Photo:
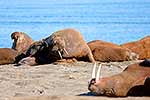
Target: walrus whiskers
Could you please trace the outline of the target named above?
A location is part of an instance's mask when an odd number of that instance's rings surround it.
[[[96,63],[94,63],[94,65],[92,73],[92,79],[95,78],[96,78],[95,73],[96,67]]]
[[[62,55],[61,54],[59,50],[58,53],[61,59],[63,59]]]
[[[96,76],[96,82],[99,80],[101,72],[101,69],[102,65],[100,64],[98,68],[98,70]]]

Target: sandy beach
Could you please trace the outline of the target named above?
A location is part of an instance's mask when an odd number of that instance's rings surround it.
[[[93,69],[93,64],[91,63],[85,62],[79,61],[81,62],[69,63],[49,64],[44,65],[32,66],[28,66],[24,65],[20,66],[16,66],[13,64],[5,65],[1,65],[0,68],[0,99],[3,100],[7,99],[20,100],[38,100],[49,100],[76,100],[74,99],[88,100],[92,99],[95,100],[99,99],[108,100],[113,98],[103,97],[94,97],[88,90],[88,81],[91,77],[92,67]],[[124,70],[127,66],[127,65],[140,61],[127,61],[123,62],[117,62],[103,63],[102,70],[102,76],[104,77],[113,75],[119,73]],[[125,97],[124,99],[129,99],[137,100],[141,98],[141,97]],[[145,100],[147,99],[146,97],[142,97],[142,99],[144,98]],[[99,63],[101,62],[96,62]],[[119,98],[122,99],[124,98]]]

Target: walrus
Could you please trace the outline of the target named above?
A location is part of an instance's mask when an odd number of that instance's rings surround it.
[[[136,41],[125,43],[121,45],[122,47],[130,49],[131,51],[137,53],[139,56],[139,60],[142,60],[150,58],[150,36],[147,36],[143,38],[137,41]]]
[[[12,49],[17,50],[21,55],[21,53],[25,53],[26,51],[33,42],[34,42],[31,37],[26,34],[27,33],[21,32],[13,32],[11,35],[11,39],[15,40],[13,42]]]
[[[100,65],[98,69],[96,77],[95,74],[96,65],[94,65],[92,76],[92,78],[90,82],[89,83],[88,89],[95,94],[101,96],[112,96],[116,97],[133,96],[150,96],[150,59],[146,60],[145,60],[142,62],[129,65],[124,71],[118,74],[108,77],[100,77],[100,74],[102,65],[100,63]]]
[[[16,59],[14,59],[18,56],[18,52],[10,48],[0,48],[0,65],[7,64],[11,64],[15,63]]]
[[[116,44],[112,44],[114,43],[99,40],[95,40],[87,43],[92,52],[93,56],[96,61],[106,62],[115,61],[125,61],[132,60],[136,60],[138,59],[138,55],[130,50],[126,48],[123,48]]]
[[[66,29],[58,31],[57,31],[53,33],[48,37],[39,41],[33,43],[28,49],[26,53],[27,56],[34,57],[36,58],[36,62],[43,64],[46,63],[51,63],[61,59],[70,59],[74,58],[78,59],[83,58],[89,58],[87,59],[91,62],[95,62],[95,61],[92,54],[90,49],[84,40],[83,37],[80,32],[77,31],[73,29]]]

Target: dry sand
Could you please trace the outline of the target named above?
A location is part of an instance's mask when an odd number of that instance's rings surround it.
[[[106,100],[115,99],[117,98],[99,97],[90,96],[92,95],[88,90],[88,81],[91,77],[92,67],[93,69],[93,65],[92,63],[84,62],[75,62],[77,63],[73,63],[67,64],[69,63],[54,64],[50,64],[34,66],[14,66],[13,64],[7,65],[1,65],[0,68],[0,100],[6,100],[10,99],[15,100],[63,100],[92,100],[90,99],[97,100]],[[127,61],[125,62],[116,62],[104,63],[102,67],[102,74],[105,78],[105,76],[110,76],[119,73],[127,67],[127,65],[140,61]],[[150,99],[149,97],[126,97],[124,98],[119,98],[119,100],[125,100],[123,99],[134,100],[139,100],[143,99],[145,100]]]

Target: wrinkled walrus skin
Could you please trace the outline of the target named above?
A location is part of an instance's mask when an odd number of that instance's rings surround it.
[[[18,52],[12,49],[8,48],[0,48],[0,65],[5,64],[11,64],[15,63],[15,59],[17,55],[18,57]]]
[[[96,61],[106,62],[115,61],[125,61],[132,60],[136,60],[138,59],[138,55],[130,50],[125,48],[123,48],[118,45],[112,43],[99,40],[95,40],[87,43],[91,50],[94,58]]]
[[[93,79],[91,80],[88,88],[89,90],[97,95],[106,96],[116,96],[120,97],[127,96],[150,96],[150,59],[148,60],[146,60],[140,63],[136,63],[128,66],[124,71],[119,74],[108,77],[103,78],[99,78],[99,79],[96,83],[95,79]]]
[[[131,51],[137,53],[139,55],[139,59],[141,60],[148,59],[150,58],[150,36],[147,36],[137,41],[131,42],[126,43],[121,45],[122,47],[130,49]]]
[[[42,63],[51,63],[57,60],[64,59],[70,59],[74,58],[79,59],[83,57],[89,58],[89,61],[94,62],[96,62],[95,61],[92,54],[90,49],[86,43],[85,42],[80,32],[77,31],[73,29],[66,29],[58,31],[57,31],[53,33],[53,34],[46,38],[41,41],[38,41],[32,44],[27,51],[26,55],[29,56],[35,57],[37,61],[37,62]],[[61,54],[62,58],[60,56]]]
[[[14,32],[11,34],[11,38],[15,41],[13,41],[12,49],[16,50],[17,51],[21,54],[21,53],[25,53],[26,51],[30,46],[33,42],[32,38],[27,35],[26,33],[20,32]]]

